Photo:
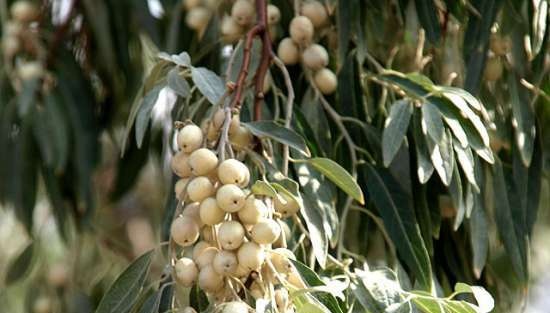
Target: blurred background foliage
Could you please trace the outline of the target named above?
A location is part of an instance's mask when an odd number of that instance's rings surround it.
[[[434,280],[445,295],[457,281],[485,286],[496,299],[496,312],[515,312],[526,306],[528,312],[544,312],[531,304],[536,302],[527,292],[541,280],[550,285],[547,270],[550,260],[548,244],[550,189],[548,182],[550,149],[550,69],[548,0],[427,1],[327,0],[332,23],[322,41],[330,53],[331,66],[338,75],[338,92],[326,98],[339,115],[354,118],[346,127],[356,144],[366,151],[368,163],[358,166],[358,181],[366,196],[369,215],[350,209],[339,237],[338,223],[333,221],[327,250],[335,255],[337,242],[342,240],[356,262],[367,261],[372,268],[394,262],[398,251],[398,267],[417,280],[421,279],[401,246],[409,239],[425,249]],[[0,235],[0,303],[7,312],[28,312],[37,299],[50,298],[59,312],[92,312],[110,284],[130,261],[162,242],[161,227],[173,200],[169,161],[172,126],[182,103],[164,91],[158,96],[140,149],[134,139],[135,128],[125,135],[124,129],[133,103],[140,100],[141,88],[155,61],[155,49],[172,54],[188,51],[194,64],[223,74],[227,55],[218,32],[219,16],[214,16],[202,37],[187,27],[180,0],[53,0],[36,3],[42,7],[40,21],[30,26],[25,52],[13,59],[4,57],[0,66]],[[300,66],[289,67],[297,97],[294,126],[305,138],[314,156],[328,156],[351,171],[348,146],[341,144],[341,132],[316,98]],[[476,106],[477,99],[484,105],[477,112],[490,139],[490,148],[474,143],[478,136],[465,113],[454,106]],[[17,79],[18,65],[36,59],[48,70],[45,81]],[[397,117],[399,109],[409,115],[400,138],[390,145],[385,138],[388,116]],[[282,38],[294,13],[291,1],[273,0],[283,13],[278,38]],[[401,239],[391,225],[397,221],[419,228],[421,237]],[[329,187],[333,197],[327,201],[329,214],[341,215],[346,196]],[[476,99],[440,96],[443,85],[463,88]],[[431,142],[440,148],[443,161],[439,166],[423,147],[430,144],[429,133],[440,140]],[[152,266],[150,284],[158,283],[165,262],[159,258]],[[12,1],[0,0],[3,38]],[[264,119],[273,116],[276,98],[273,94],[267,95]],[[284,89],[283,77],[273,73],[273,85]],[[396,215],[389,214],[385,195],[397,208]],[[412,102],[400,109],[397,100],[404,97]],[[221,1],[220,17],[230,1]],[[461,150],[461,139],[468,141],[468,149]],[[425,100],[433,106],[411,105]],[[396,71],[381,73],[378,66]]]

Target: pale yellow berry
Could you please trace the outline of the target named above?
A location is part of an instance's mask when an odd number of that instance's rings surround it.
[[[214,259],[212,263],[213,268],[218,274],[227,276],[234,274],[238,266],[238,262],[235,253],[228,251],[223,250],[218,252]]]
[[[240,247],[243,242],[244,238],[245,231],[243,227],[239,222],[235,221],[226,221],[221,224],[218,230],[218,239],[223,249],[228,250],[234,250]]]
[[[224,109],[219,108],[215,113],[213,117],[213,124],[219,131],[222,128],[226,117],[224,110]],[[238,114],[233,114],[231,118],[231,120],[229,128],[229,133],[231,134],[239,130],[240,124],[240,118]]]
[[[208,197],[212,196],[215,191],[214,186],[208,178],[203,176],[198,177],[194,178],[188,183],[187,190],[187,194],[191,201],[196,202],[200,202]]]
[[[48,284],[52,286],[57,288],[62,287],[66,285],[69,279],[69,269],[64,262],[57,262],[50,266],[47,277]]]
[[[492,34],[490,38],[490,50],[497,56],[502,56],[507,54],[510,50],[512,44],[510,38],[508,37],[502,37],[496,34]]]
[[[198,282],[200,288],[208,292],[214,292],[221,289],[223,286],[223,276],[219,275],[214,269],[211,264],[201,269],[199,273]]]
[[[205,251],[206,248],[211,247],[213,245],[206,241],[199,241],[193,246],[192,255],[193,260],[195,260],[196,261],[201,253]]]
[[[280,288],[276,290],[275,289],[274,297],[277,308],[279,312],[285,312],[289,304],[289,296],[288,291],[284,288]]]
[[[234,274],[235,277],[239,277],[240,278],[248,276],[250,274],[251,270],[239,264],[238,264],[237,268]]]
[[[13,3],[10,8],[10,12],[13,19],[19,22],[24,23],[29,23],[38,19],[40,12],[39,8],[33,3],[29,1],[20,0]]]
[[[252,143],[253,137],[252,133],[245,127],[241,125],[236,132],[230,134],[229,139],[235,150],[239,151],[245,148],[249,148],[250,147]]]
[[[20,36],[23,30],[23,26],[20,22],[11,20],[6,22],[3,29],[3,35],[7,37],[16,37]]]
[[[231,16],[239,25],[244,26],[250,25],[253,22],[255,14],[255,9],[253,4],[247,0],[237,0],[233,5],[231,11]]]
[[[182,151],[178,151],[172,158],[171,163],[171,167],[173,171],[177,176],[182,177],[188,177],[192,175],[191,169],[188,163],[188,159],[189,159],[188,155]]]
[[[261,221],[254,225],[251,231],[251,236],[254,241],[259,244],[270,244],[276,241],[279,236],[281,232],[281,228],[275,220],[265,218],[261,220]]]
[[[300,210],[300,206],[298,202],[294,199],[292,197],[288,196],[285,194],[280,194],[280,197],[281,195],[283,201],[281,201],[277,196],[274,200],[274,206],[276,211],[280,213],[283,217],[289,217],[295,214]]]
[[[284,248],[278,248],[270,251],[269,257],[276,270],[280,273],[285,274],[289,273],[293,268],[293,266],[290,260],[295,260],[296,258],[293,252],[288,249]]]
[[[269,25],[273,25],[279,23],[279,22],[281,18],[281,13],[278,7],[272,4],[268,4],[267,9],[267,20]]]
[[[262,217],[267,217],[268,210],[264,203],[260,200],[256,199],[253,197],[248,197],[243,208],[238,211],[238,216],[241,222],[245,224],[252,225],[258,223]]]
[[[221,22],[221,32],[223,40],[228,43],[232,43],[238,41],[242,36],[244,32],[243,27],[236,22],[232,17],[228,16],[224,16]]]
[[[192,218],[197,224],[200,227],[204,226],[204,222],[201,220],[200,215],[200,205],[198,202],[194,202],[185,206],[182,213],[182,216],[186,216]]]
[[[220,223],[224,220],[226,212],[221,209],[218,205],[216,199],[212,197],[208,197],[201,202],[200,207],[200,219],[207,225],[211,226]]]
[[[17,73],[19,77],[23,80],[28,80],[37,79],[41,78],[44,74],[45,73],[44,68],[41,62],[37,61],[30,61],[26,62],[23,62],[17,65]]]
[[[302,4],[301,9],[301,14],[309,18],[314,27],[318,28],[326,24],[328,19],[328,14],[323,4],[318,1],[307,1]]]
[[[217,167],[218,163],[218,158],[214,152],[206,148],[202,148],[197,150],[190,154],[188,161],[190,167],[192,172],[196,176],[207,175]]]
[[[236,185],[232,184],[228,184],[220,187],[216,194],[216,199],[218,204],[221,209],[227,212],[232,213],[239,211],[244,205],[246,196],[241,188]]]
[[[265,296],[262,290],[259,285],[255,282],[250,286],[249,291],[252,297],[257,300],[257,299],[261,299],[265,298]]]
[[[263,86],[262,90],[264,94],[266,94],[270,91],[271,87],[272,83],[273,85],[272,77],[270,73],[271,72],[267,72],[267,73],[264,79]]]
[[[212,10],[213,10],[217,9],[220,3],[220,1],[218,0],[203,0],[203,5],[208,8]]]
[[[186,287],[190,287],[196,282],[198,275],[198,269],[194,261],[189,258],[184,257],[177,260],[175,266],[174,265],[176,279],[182,286]]]
[[[211,11],[206,8],[198,6],[200,7],[195,7],[190,10],[187,14],[185,20],[186,24],[189,28],[194,30],[200,33],[204,31],[207,26],[211,16]]]
[[[290,36],[294,42],[300,45],[307,45],[312,41],[314,32],[314,27],[311,21],[307,17],[303,16],[298,16],[293,18],[290,24]]]
[[[262,265],[265,259],[265,251],[261,246],[254,242],[247,242],[242,244],[237,253],[238,260],[239,264],[251,270],[258,270]]]
[[[485,80],[492,82],[499,80],[502,77],[504,68],[501,59],[498,57],[491,57],[487,59],[487,60],[485,68],[484,75]]]
[[[190,307],[185,307],[182,312],[183,313],[197,313],[195,309],[189,306]]]
[[[288,283],[297,288],[302,289],[306,288],[306,286],[303,280],[300,275],[297,271],[293,269],[293,270],[288,273],[287,280]]]
[[[32,312],[35,313],[48,313],[52,312],[52,302],[50,298],[46,296],[41,296],[37,298],[32,307]]]
[[[216,141],[219,137],[220,133],[218,129],[217,130],[213,124],[214,123],[208,123],[207,134],[207,140],[210,142]]]
[[[331,70],[324,68],[315,73],[314,82],[317,87],[324,95],[328,95],[334,93],[336,90],[338,82],[335,74]]]
[[[21,46],[20,42],[18,38],[14,36],[10,36],[6,35],[2,40],[2,47],[4,55],[9,58],[13,57],[16,54],[20,51]]]
[[[178,145],[181,150],[186,153],[190,153],[196,150],[201,147],[203,139],[203,133],[200,127],[196,125],[192,124],[188,124],[181,129],[178,133],[177,138]]]
[[[171,236],[174,241],[179,245],[184,247],[192,245],[198,238],[200,229],[195,220],[189,217],[179,216],[172,222],[171,229]]]
[[[248,183],[248,178],[250,177],[250,173],[248,167],[243,163],[238,160],[234,159],[227,159],[221,163],[218,167],[217,172],[219,180],[223,184],[233,184],[237,185],[241,187],[246,187],[245,183]]]
[[[278,56],[285,65],[293,65],[298,63],[300,58],[300,52],[298,47],[292,39],[287,37],[281,40],[278,46],[277,53]]]
[[[231,301],[233,302],[228,302],[223,304],[223,308],[221,312],[222,313],[248,313],[248,305],[245,303],[241,301]]]
[[[302,57],[302,61],[305,66],[309,69],[316,71],[321,69],[328,65],[329,60],[329,56],[326,49],[322,46],[318,44],[313,44],[306,48],[303,52]]]
[[[182,3],[184,7],[186,10],[190,10],[196,7],[201,6],[203,0],[183,0]]]
[[[201,269],[211,264],[213,261],[218,252],[218,248],[211,246],[204,248],[202,252],[196,257],[198,258],[194,258],[195,262],[200,269]]]
[[[275,248],[287,247],[286,246],[286,239],[291,237],[291,230],[287,223],[281,220],[279,220],[279,224],[281,227],[281,231],[282,229],[281,236],[271,245]]]
[[[183,192],[185,189],[189,181],[189,179],[187,178],[182,178],[177,181],[174,187],[174,190],[176,198],[181,201],[184,201],[185,195]]]

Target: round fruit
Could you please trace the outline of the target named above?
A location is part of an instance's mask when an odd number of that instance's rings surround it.
[[[200,205],[200,219],[207,225],[211,226],[220,223],[224,220],[226,212],[221,209],[218,205],[216,199],[212,197],[204,199]]]
[[[211,16],[211,12],[207,8],[201,7],[193,7],[187,14],[185,20],[187,26],[192,29],[196,31],[201,32],[205,29],[208,24],[209,20]]]
[[[212,246],[211,244],[205,241],[198,241],[194,246],[192,252],[192,256],[193,260],[197,260],[200,254],[205,251],[205,249]]]
[[[290,271],[287,277],[287,282],[297,288],[302,289],[306,288],[306,286],[304,282],[298,273],[294,270],[293,270],[291,271]]]
[[[335,74],[330,70],[326,68],[323,68],[315,73],[314,82],[317,87],[324,95],[328,95],[334,93],[337,87],[337,78]]]
[[[183,0],[183,5],[186,10],[190,10],[201,5],[202,1],[203,0]]]
[[[211,246],[207,247],[195,258],[194,259],[198,267],[201,269],[211,264],[212,264],[213,261],[219,250],[215,247]]]
[[[237,253],[238,260],[239,264],[250,270],[256,270],[260,268],[263,263],[265,259],[265,252],[261,246],[254,242],[247,242],[242,244]]]
[[[301,10],[301,14],[309,18],[314,27],[318,28],[319,27],[325,25],[328,19],[328,14],[323,4],[318,1],[308,1],[302,4]]]
[[[13,57],[20,50],[21,46],[20,42],[18,38],[14,36],[5,36],[2,40],[2,48],[5,56],[9,58]]]
[[[233,302],[228,302],[224,304],[221,313],[248,313],[248,305],[245,303],[241,301],[231,301]]]
[[[65,286],[67,283],[69,278],[69,274],[68,269],[66,264],[62,262],[60,262],[53,264],[49,269],[47,279],[48,283],[52,286],[57,288],[60,287]]]
[[[244,238],[245,231],[243,227],[239,222],[235,221],[226,221],[221,224],[218,231],[218,239],[223,249],[228,250],[234,250],[240,247],[243,242]]]
[[[251,225],[255,224],[259,222],[261,218],[267,216],[268,209],[262,201],[254,198],[255,197],[248,197],[245,202],[244,207],[238,211],[238,216],[241,222],[245,224]]]
[[[274,297],[277,308],[279,312],[285,312],[289,304],[289,296],[288,291],[284,288],[280,288],[276,290],[275,289]]]
[[[265,218],[256,224],[255,224],[251,231],[251,236],[254,241],[259,244],[270,244],[276,241],[280,235],[281,229],[279,225],[275,220]]]
[[[234,159],[227,159],[221,163],[218,167],[217,171],[219,180],[223,184],[233,184],[244,187],[247,185],[243,185],[247,180],[247,178],[251,176],[247,166],[238,160]]]
[[[252,134],[247,128],[243,126],[239,126],[238,130],[230,135],[229,137],[230,141],[236,151],[240,150],[251,146],[253,137]]]
[[[499,57],[491,57],[487,59],[486,68],[485,66],[484,76],[485,80],[493,82],[498,80],[502,77],[503,71],[503,66],[502,62]]]
[[[181,129],[178,133],[177,138],[178,145],[181,150],[186,153],[190,153],[201,147],[203,139],[203,134],[201,129],[196,125],[192,124],[188,124]]]
[[[214,152],[206,148],[202,148],[197,150],[190,154],[188,161],[188,163],[194,175],[199,176],[208,174],[216,168],[218,163],[218,158]]]
[[[293,65],[299,62],[300,54],[298,47],[291,38],[285,38],[281,40],[278,46],[277,53],[278,56],[285,65]]]
[[[195,309],[191,307],[185,307],[182,311],[182,313],[197,313]]]
[[[193,179],[188,183],[187,190],[187,194],[191,201],[196,202],[200,202],[208,197],[213,195],[215,191],[214,186],[208,178],[203,176],[200,176]]]
[[[221,33],[224,40],[225,41],[229,43],[236,42],[243,34],[243,30],[242,26],[237,23],[236,22],[233,18],[228,16],[224,16],[221,23]],[[223,114],[223,109],[222,112]]]
[[[268,4],[267,9],[267,20],[269,25],[273,25],[278,23],[279,22],[281,17],[281,13],[278,7],[272,4]]]
[[[290,272],[293,268],[293,266],[289,259],[295,260],[296,258],[293,252],[288,249],[284,248],[278,248],[271,251],[269,257],[275,268],[279,272],[285,274]]]
[[[510,38],[508,37],[502,37],[496,34],[492,34],[490,38],[490,49],[495,55],[500,56],[506,55],[510,50],[511,44]]]
[[[204,226],[204,222],[201,220],[200,215],[200,205],[198,202],[194,202],[185,206],[182,213],[182,216],[184,216],[192,218],[197,224],[200,227]]]
[[[237,269],[238,265],[237,256],[232,252],[223,250],[218,252],[213,261],[212,264],[213,267],[216,272],[221,275],[232,275]]]
[[[172,158],[171,163],[171,167],[173,171],[177,176],[182,177],[188,177],[192,175],[191,169],[188,163],[188,159],[189,159],[188,155],[184,152],[182,151],[178,151]]]
[[[183,216],[179,216],[172,222],[171,229],[171,236],[174,241],[179,245],[184,247],[192,245],[199,237],[199,227],[196,222],[192,218]]]
[[[174,190],[176,198],[180,201],[183,201],[185,197],[184,196],[182,193],[187,185],[189,181],[189,179],[187,178],[182,178],[177,181],[174,187]]]
[[[279,224],[281,227],[281,234],[277,240],[271,245],[275,248],[287,247],[286,246],[286,239],[291,237],[291,232],[290,228],[286,222],[279,220]]]
[[[42,64],[38,61],[30,61],[28,62],[24,62],[18,65],[17,70],[19,77],[23,80],[28,80],[40,78],[43,76],[44,72],[44,68]]]
[[[175,275],[178,281],[182,286],[186,287],[190,287],[196,282],[198,275],[198,269],[196,265],[193,260],[189,258],[184,257],[176,261],[175,267]]]
[[[52,312],[52,302],[50,298],[46,296],[39,296],[41,297],[37,298],[32,307],[33,313],[48,313]]]
[[[244,26],[250,25],[253,21],[255,13],[255,9],[252,3],[247,0],[237,0],[233,5],[231,11],[231,16],[239,25]]]
[[[270,72],[267,72],[267,73],[264,79],[262,91],[265,95],[266,94],[270,91],[272,83],[273,83],[272,78]]]
[[[250,271],[249,269],[239,264],[238,264],[237,268],[234,274],[234,276],[241,278],[241,277],[245,277],[249,275]]]
[[[40,10],[33,2],[20,0],[13,3],[10,8],[10,12],[13,19],[19,22],[24,23],[28,23],[37,20],[40,14]]]
[[[3,32],[4,38],[7,37],[15,37],[20,36],[21,33],[23,29],[22,25],[19,22],[15,21],[7,21],[4,26]]]
[[[290,24],[290,35],[293,41],[301,45],[305,45],[309,44],[312,40],[314,31],[314,27],[311,21],[305,16],[298,16],[293,18]]]
[[[303,51],[302,58],[303,64],[308,68],[312,70],[319,70],[328,65],[329,59],[328,53],[324,47],[318,44],[313,44],[307,48]]]
[[[282,201],[277,197],[275,198],[274,205],[276,211],[282,214],[283,217],[289,217],[295,214],[299,211],[300,207],[298,202],[294,199],[289,196],[282,194],[282,199],[283,197],[284,202]]]
[[[213,117],[213,125],[214,125],[216,129],[220,130],[223,126],[225,119],[225,114],[224,109],[220,108],[215,113]],[[231,134],[237,131],[238,131],[240,124],[240,118],[238,114],[232,114],[231,120],[229,128],[229,133]]]
[[[221,289],[223,286],[223,276],[219,275],[214,269],[211,264],[201,269],[199,273],[198,280],[199,287],[204,290],[210,292],[214,292]]]
[[[220,187],[216,194],[216,199],[218,204],[221,209],[227,212],[231,213],[239,211],[244,205],[246,196],[245,195],[241,188],[233,184],[228,184]]]

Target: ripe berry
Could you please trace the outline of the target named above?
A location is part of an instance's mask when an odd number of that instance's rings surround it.
[[[202,148],[197,150],[190,154],[188,161],[188,163],[191,169],[193,174],[197,176],[206,175],[212,171],[216,168],[218,163],[218,159],[215,153],[207,148]]]
[[[278,7],[272,4],[268,4],[267,9],[267,20],[269,25],[273,25],[278,23],[279,22],[281,17],[281,13]]]
[[[298,16],[293,18],[290,24],[290,35],[293,41],[301,45],[305,45],[309,44],[312,40],[314,32],[314,27],[311,21],[307,17],[303,16]]]
[[[200,33],[202,33],[206,28],[210,19],[211,15],[211,11],[206,8],[202,7],[193,7],[187,14],[185,20],[186,25],[190,28]]]
[[[185,307],[182,311],[182,313],[197,313],[195,309],[191,307]]]
[[[295,42],[290,38],[285,38],[280,41],[278,46],[277,53],[278,56],[284,64],[289,65],[293,65],[299,62],[300,54],[299,49]]]
[[[276,211],[282,214],[283,217],[289,217],[295,214],[299,211],[300,207],[298,202],[294,199],[284,194],[280,194],[285,202],[283,202],[277,197],[275,198],[274,205]]]
[[[255,9],[252,3],[247,0],[237,0],[233,5],[231,11],[231,16],[239,25],[244,26],[250,25],[253,21],[255,13]]]
[[[218,205],[216,199],[212,197],[204,199],[200,205],[200,219],[207,225],[211,226],[220,223],[224,220],[226,212],[221,209]]]
[[[258,270],[261,266],[265,259],[265,254],[264,250],[261,246],[254,242],[247,242],[242,244],[237,253],[238,260],[239,264],[251,270]]]
[[[306,286],[304,282],[297,271],[295,270],[291,270],[293,271],[290,271],[287,277],[287,282],[297,288],[302,289],[306,288]]]
[[[197,260],[200,254],[205,251],[205,249],[212,246],[211,244],[205,241],[199,241],[193,246],[192,255],[193,260]]]
[[[250,177],[250,173],[247,166],[241,162],[235,159],[228,159],[219,164],[217,171],[219,180],[223,184],[234,184],[243,187],[245,187],[249,177]]]
[[[326,68],[323,68],[315,73],[314,82],[317,87],[324,95],[328,95],[334,93],[337,87],[337,78],[335,74],[330,70]]]
[[[182,286],[186,287],[190,287],[196,282],[198,275],[198,269],[196,265],[193,260],[189,258],[184,257],[176,261],[175,267],[175,275],[178,281]]]
[[[275,220],[265,218],[258,223],[254,225],[251,231],[251,236],[254,241],[259,244],[270,244],[276,241],[280,235],[281,229],[279,225]]]
[[[19,76],[22,80],[28,80],[40,78],[44,75],[44,69],[43,64],[38,61],[27,61],[29,62],[24,62],[20,63],[17,67],[17,72]]]
[[[200,176],[193,179],[188,183],[187,190],[187,194],[191,201],[196,202],[200,202],[208,197],[213,195],[215,191],[214,186],[208,178],[203,176]]]
[[[502,77],[503,71],[503,65],[501,59],[498,57],[491,57],[487,59],[484,75],[485,80],[493,82],[498,80]]]
[[[189,181],[189,179],[187,178],[182,178],[177,181],[174,187],[174,190],[176,198],[180,201],[183,201],[185,197],[184,196],[183,192]]]
[[[238,151],[251,146],[253,137],[251,132],[247,128],[243,126],[239,126],[238,130],[230,135],[229,137],[230,141],[234,148],[234,149]]]
[[[12,57],[19,52],[21,46],[20,42],[18,38],[14,36],[10,36],[6,35],[2,40],[2,49],[4,54],[7,58],[11,58]]]
[[[237,23],[233,18],[228,16],[224,16],[221,23],[221,32],[223,40],[228,43],[232,43],[238,41],[238,40],[243,34],[243,30],[242,26]]]
[[[237,268],[235,271],[234,276],[239,278],[248,276],[251,270],[245,267],[240,264],[238,264]]]
[[[213,268],[212,265],[208,265],[201,269],[199,273],[198,282],[200,288],[206,291],[210,292],[214,292],[221,289],[223,286],[223,276],[219,275]]]
[[[68,268],[66,264],[62,262],[58,262],[54,264],[53,264],[49,269],[47,277],[48,284],[56,288],[65,286],[68,282],[69,276]]]
[[[243,242],[244,238],[245,231],[243,227],[239,222],[235,221],[226,221],[221,224],[218,230],[218,239],[223,249],[228,250],[233,250],[239,248]]]
[[[323,4],[318,1],[308,1],[302,4],[300,13],[305,16],[309,18],[313,25],[313,26],[317,28],[321,26],[325,25],[328,19],[328,14]]]
[[[215,247],[211,246],[207,247],[194,259],[198,267],[201,269],[211,264],[213,261],[219,250]]]
[[[39,296],[41,297],[37,298],[33,305],[32,309],[33,313],[48,313],[52,312],[52,302],[50,298],[46,296]]]
[[[318,70],[328,65],[329,59],[328,53],[324,47],[318,44],[313,44],[307,48],[303,51],[302,58],[303,64],[308,68],[312,70]]]
[[[179,151],[172,157],[171,162],[171,167],[173,171],[177,176],[182,177],[188,177],[192,175],[191,169],[188,163],[188,159],[189,159],[188,155],[184,152],[183,151]]]
[[[219,108],[215,113],[213,117],[213,123],[216,128],[216,129],[220,130],[223,126],[225,119],[225,114],[224,109]],[[238,114],[233,114],[231,120],[229,128],[229,133],[231,134],[237,131],[240,125],[240,118]]]
[[[182,216],[184,216],[192,218],[197,224],[200,227],[204,226],[204,222],[201,220],[200,215],[200,205],[198,202],[194,202],[185,206],[182,213]]]
[[[178,133],[177,138],[177,142],[179,147],[182,151],[186,153],[190,153],[196,150],[201,147],[203,139],[203,134],[201,129],[196,125],[192,124],[188,124],[181,129]]]
[[[232,275],[236,270],[238,266],[237,256],[232,252],[222,250],[217,253],[212,263],[213,268],[218,274],[227,276],[228,275]]]
[[[245,202],[245,195],[243,191],[237,186],[232,184],[228,184],[220,187],[216,194],[216,199],[218,204],[221,209],[227,212],[233,213],[238,211],[244,206]]]
[[[21,23],[29,23],[38,19],[40,12],[39,8],[33,3],[29,1],[20,0],[13,3],[10,8],[10,12],[13,19]]]
[[[241,301],[231,301],[233,302],[228,302],[224,304],[221,313],[248,313],[248,305],[245,303]]]
[[[262,201],[254,198],[255,197],[248,197],[245,202],[244,207],[238,211],[238,216],[241,222],[245,224],[251,225],[255,224],[259,222],[261,218],[267,216],[268,209]]]
[[[293,252],[288,249],[284,248],[278,248],[271,251],[269,256],[271,261],[278,272],[285,274],[290,272],[294,268],[290,260],[291,259],[295,260],[296,258]]]
[[[285,312],[289,304],[289,296],[288,291],[284,288],[280,288],[276,290],[275,289],[274,297],[277,308],[279,312]]]
[[[174,241],[181,246],[184,247],[192,245],[199,237],[199,227],[193,219],[189,217],[179,216],[172,222],[171,229],[171,236]]]
[[[186,10],[190,10],[201,5],[202,1],[203,0],[183,0],[183,5]]]

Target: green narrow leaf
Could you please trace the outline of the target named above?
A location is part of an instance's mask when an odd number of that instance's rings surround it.
[[[312,159],[305,160],[310,164],[336,185],[343,191],[350,196],[359,202],[359,203],[364,204],[364,197],[363,193],[361,189],[354,178],[341,166],[337,163],[330,159],[324,158],[310,158]]]
[[[164,86],[158,85],[147,93],[141,102],[140,106],[137,113],[135,121],[135,135],[137,147],[141,148],[145,134],[148,128],[152,110],[158,98],[160,92],[163,87]]]
[[[532,160],[528,171],[527,191],[526,200],[527,198],[526,207],[526,229],[530,237],[532,234],[533,229],[537,216],[541,195],[541,188],[543,168],[543,152],[541,138],[537,138],[535,141],[535,146]]]
[[[197,312],[201,312],[205,311],[208,307],[209,306],[209,302],[207,297],[205,293],[195,284],[191,289],[189,295],[189,305],[194,308]]]
[[[469,183],[479,192],[479,188],[478,184],[476,180],[474,169],[474,159],[473,154],[469,148],[464,148],[460,145],[455,142],[453,145],[456,157],[461,168]]]
[[[422,117],[419,110],[413,115],[413,134],[415,146],[416,155],[417,159],[417,172],[418,178],[421,184],[425,184],[429,179],[433,173],[434,169],[428,149],[426,139],[422,131]]]
[[[350,29],[352,29],[352,18],[351,20],[353,7],[351,1],[337,1],[337,20],[338,28],[337,26],[338,34],[338,69],[344,64],[348,50],[351,35]]]
[[[461,178],[457,166],[454,166],[452,178],[448,188],[453,204],[453,205],[456,210],[456,214],[453,229],[456,231],[462,223],[463,220],[466,214],[466,207],[464,201],[464,192]]]
[[[384,166],[388,167],[399,149],[405,137],[413,109],[412,103],[407,100],[399,100],[392,104],[389,115],[386,119],[385,126],[382,136],[382,151],[384,163]]]
[[[419,227],[416,221],[411,204],[410,196],[406,194],[400,189],[399,185],[391,175],[384,170],[375,170],[371,165],[367,165],[367,180],[366,185],[374,203],[379,210],[382,219],[390,237],[395,244],[398,252],[405,263],[410,267],[422,289],[427,290],[432,290],[432,274],[429,256],[421,236]]]
[[[269,138],[296,150],[306,156],[310,156],[310,152],[305,143],[304,139],[294,131],[290,129],[280,125],[272,121],[256,121],[254,122],[243,123],[243,125],[249,129],[255,136],[262,138]]]
[[[487,216],[484,198],[484,193],[486,189],[485,184],[485,179],[482,165],[480,160],[476,156],[475,161],[475,167],[476,181],[478,181],[480,188],[480,192],[475,194],[474,193],[473,206],[469,221],[470,241],[472,248],[472,263],[474,274],[478,279],[481,275],[481,273],[485,266],[487,258],[489,241],[487,229],[488,225]]]
[[[254,38],[251,49],[251,56],[247,79],[245,80],[250,81],[254,77],[258,67],[260,63],[261,56],[261,52],[262,44],[260,38]],[[235,48],[233,59],[233,63],[230,75],[227,79],[230,81],[237,82],[239,74],[242,66],[244,54],[244,41],[241,41]]]
[[[401,287],[396,274],[390,269],[386,268],[382,268],[374,271],[354,269],[359,279],[357,283],[352,285],[352,289],[362,306],[370,312],[375,313],[398,312],[404,313],[413,312],[409,302],[405,300],[406,296],[404,291]],[[400,308],[397,310],[392,310],[395,308]]]
[[[545,35],[547,26],[547,18],[549,9],[548,6],[548,2],[545,0],[532,0],[533,12],[531,36],[531,45],[532,55],[535,56],[540,52],[543,45]]]
[[[275,189],[267,182],[259,180],[257,180],[251,187],[251,192],[256,195],[261,195],[273,198],[277,197],[277,193]]]
[[[147,277],[154,251],[154,249],[144,254],[138,258],[124,270],[110,287],[101,300],[97,308],[96,313],[122,313],[130,311],[140,292]]]
[[[421,121],[422,132],[424,135],[428,135],[436,142],[440,142],[444,135],[444,127],[441,114],[435,105],[430,102],[424,102],[421,107],[422,116]]]
[[[188,97],[190,93],[190,87],[188,83],[185,78],[184,78],[179,74],[179,70],[176,66],[173,69],[168,72],[167,81],[168,87],[174,91],[175,93],[184,98]]]
[[[535,118],[528,92],[525,88],[520,85],[518,76],[510,74],[508,82],[510,89],[510,100],[512,108],[512,112],[513,116],[512,125],[514,127],[515,141],[520,151],[523,163],[525,166],[529,166],[532,158],[536,133]]]
[[[34,242],[30,242],[16,258],[14,258],[6,270],[5,283],[8,286],[14,283],[28,275],[32,268],[33,263],[34,249]]]
[[[225,86],[221,78],[213,72],[205,68],[202,67],[198,68],[191,68],[192,72],[192,79],[194,83],[202,94],[206,97],[211,104],[215,105],[219,104],[222,97],[225,92]]]
[[[440,36],[440,25],[438,15],[438,9],[435,4],[433,0],[414,0],[419,21],[426,33],[426,37],[432,44],[436,44],[439,40]]]
[[[480,118],[470,107],[467,103],[465,98],[456,94],[456,93],[444,91],[443,94],[459,111],[461,115],[469,120],[473,125],[481,137],[482,141],[485,146],[489,146],[489,136],[486,128]]]
[[[430,137],[426,137],[428,149],[432,163],[436,171],[441,179],[442,183],[447,186],[450,184],[452,176],[454,163],[452,157],[453,159],[453,151],[451,139],[451,135],[447,131],[438,145]]]
[[[22,81],[21,91],[17,94],[17,103],[18,113],[21,118],[27,115],[35,103],[35,100],[38,94],[38,90],[41,86],[42,80],[37,78],[33,79],[27,80]]]
[[[454,288],[456,293],[471,293],[475,298],[478,305],[479,311],[475,310],[478,312],[489,312],[493,310],[494,306],[494,300],[490,293],[486,291],[483,287],[477,286],[471,286],[464,283],[457,283]]]

